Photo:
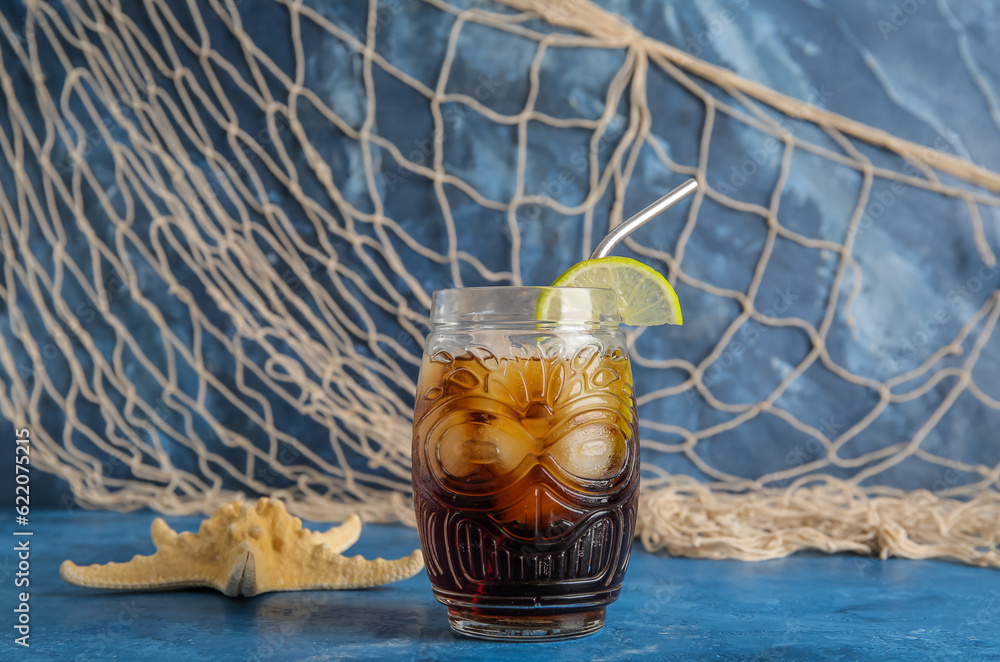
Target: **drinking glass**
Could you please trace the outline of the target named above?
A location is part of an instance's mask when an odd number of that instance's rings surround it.
[[[419,536],[436,599],[448,607],[449,623],[456,632],[482,638],[545,640],[575,637],[595,632],[604,625],[606,607],[619,596],[635,530],[639,475],[637,422],[631,371],[613,291],[584,288],[492,287],[449,289],[434,293],[431,325],[418,381],[413,433],[413,485]]]

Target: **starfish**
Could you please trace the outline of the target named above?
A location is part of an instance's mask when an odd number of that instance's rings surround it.
[[[360,556],[348,558],[340,554],[358,539],[361,529],[361,519],[354,514],[341,525],[324,532],[304,530],[300,519],[289,514],[282,502],[264,497],[258,500],[255,506],[238,500],[219,507],[210,518],[202,522],[197,534],[173,531],[162,518],[154,519],[150,534],[158,551],[149,556],[137,555],[127,562],[80,567],[67,559],[60,567],[60,576],[68,583],[82,587],[124,590],[211,587],[229,596],[252,596],[272,591],[364,588],[409,578],[424,568],[420,549],[399,560],[366,560]]]

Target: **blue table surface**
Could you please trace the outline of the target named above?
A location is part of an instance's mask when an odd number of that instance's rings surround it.
[[[249,599],[227,597],[210,590],[125,593],[83,589],[67,585],[58,576],[58,565],[67,557],[79,564],[128,560],[132,555],[153,553],[148,529],[154,514],[50,510],[32,512],[30,548],[30,652],[14,643],[12,611],[15,602],[13,532],[7,526],[0,569],[4,620],[0,659],[159,660],[163,659],[260,660],[456,660],[480,659],[615,660],[644,659],[737,660],[1000,660],[1000,572],[939,561],[888,560],[804,554],[780,560],[753,563],[695,560],[646,553],[637,543],[621,598],[609,610],[607,625],[596,636],[565,642],[527,644],[482,642],[451,635],[443,606],[434,602],[426,575],[371,590],[273,593]],[[416,531],[401,526],[367,525],[350,553],[391,558],[405,555],[418,544]],[[178,530],[196,530],[200,517],[166,518]]]

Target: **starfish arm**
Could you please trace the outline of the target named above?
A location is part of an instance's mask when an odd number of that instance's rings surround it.
[[[340,553],[352,546],[359,538],[362,526],[360,518],[357,514],[352,514],[339,526],[333,527],[325,532],[312,532],[312,541],[318,545],[326,544],[332,552]]]
[[[424,567],[423,558],[420,549],[401,559],[389,560],[379,558],[369,561],[359,556],[347,558],[324,548],[320,548],[303,562],[294,562],[284,565],[279,572],[263,574],[261,566],[257,566],[256,587],[258,593],[286,590],[332,590],[365,588],[406,579],[415,575]]]
[[[422,554],[419,548],[409,555],[400,559],[390,560],[379,558],[368,560],[360,556],[345,557],[338,554],[326,553],[327,561],[314,578],[313,588],[342,589],[365,588],[410,578],[422,570],[424,566]]]
[[[153,522],[151,528],[151,537],[157,549],[175,542],[178,534],[161,518],[157,517]]]
[[[60,565],[60,575],[67,583],[87,588],[128,590],[203,586],[224,590],[226,581],[220,581],[219,572],[213,565],[185,556],[178,555],[174,549],[170,553],[158,552],[149,556],[137,556],[125,563],[94,564],[87,566],[78,566],[68,559]]]

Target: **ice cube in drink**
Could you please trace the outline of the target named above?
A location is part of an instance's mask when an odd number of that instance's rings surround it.
[[[492,618],[514,622],[525,615],[550,620],[557,631],[560,619],[592,619],[600,627],[605,606],[617,597],[627,564],[635,523],[638,476],[636,421],[631,373],[627,355],[620,350],[605,350],[598,344],[588,344],[567,356],[501,357],[478,347],[456,357],[444,351],[424,358],[418,384],[413,443],[413,480],[419,530],[429,574],[438,599],[449,605],[453,623],[464,616],[479,624]]]

